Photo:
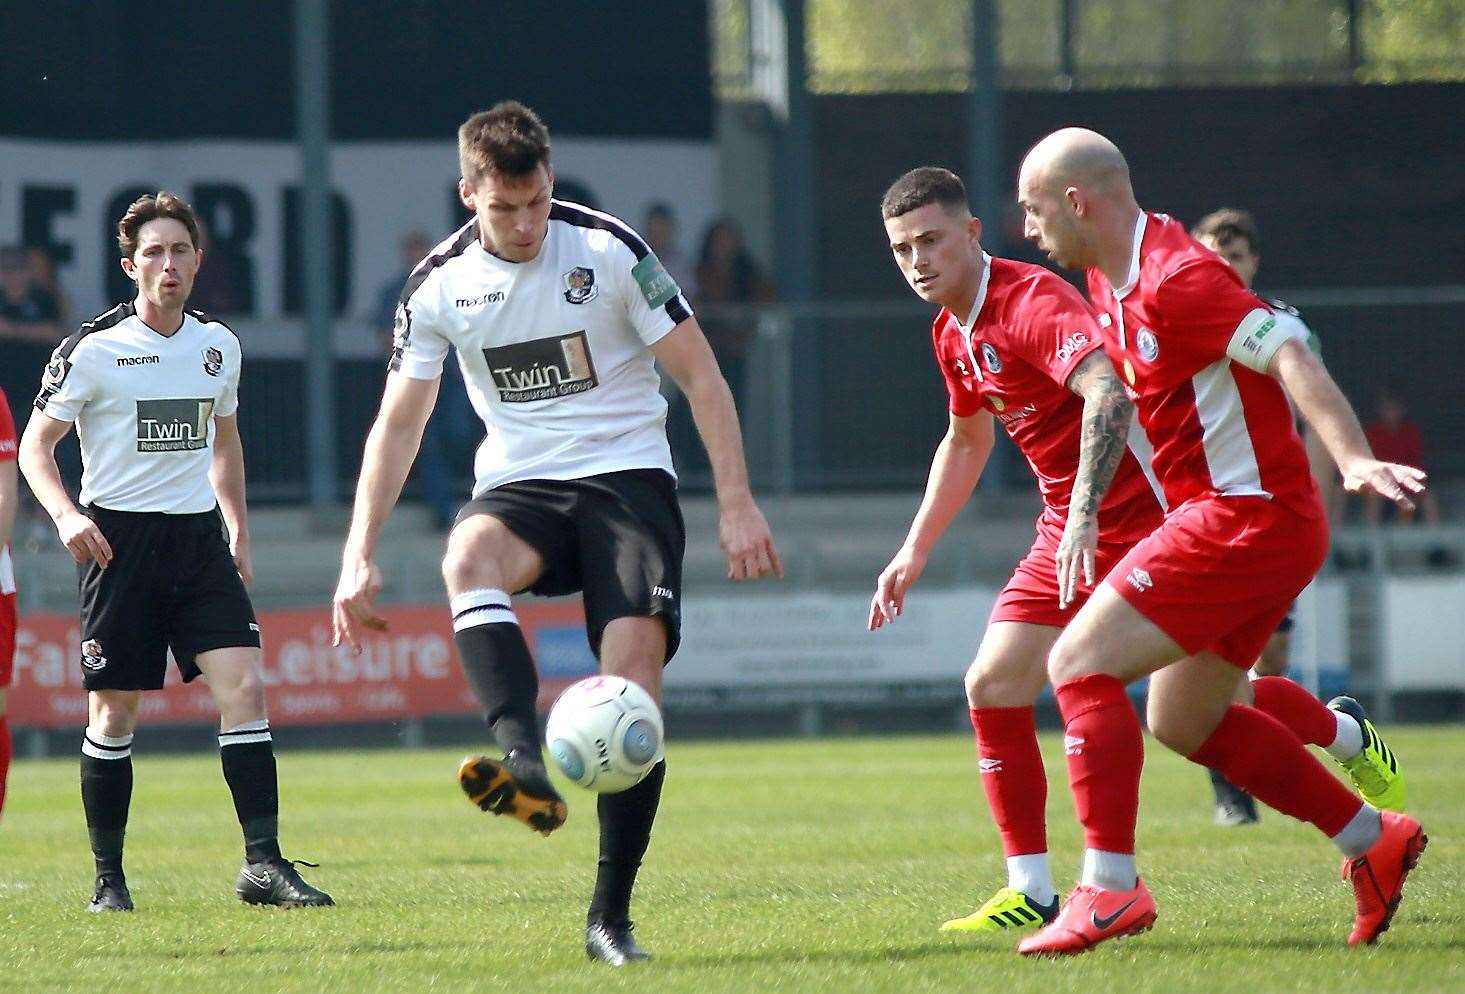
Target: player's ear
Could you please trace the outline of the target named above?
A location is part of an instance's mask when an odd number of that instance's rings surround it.
[[[1065,203],[1069,205],[1072,212],[1076,215],[1081,217],[1086,214],[1086,199],[1082,193],[1077,187],[1069,186],[1064,190],[1064,197]]]
[[[973,242],[979,242],[983,231],[983,227],[981,219],[973,215],[969,220],[967,226],[968,235]]]
[[[476,212],[476,207],[473,187],[469,183],[466,178],[459,177],[458,186],[458,190],[461,201],[468,210]]]
[[[119,260],[121,267],[127,277],[135,283],[137,279],[136,268],[134,261],[129,257],[121,257]]]

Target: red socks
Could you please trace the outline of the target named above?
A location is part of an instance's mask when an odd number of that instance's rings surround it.
[[[1071,681],[1055,689],[1058,706],[1065,722],[1065,751],[1077,814],[1085,830],[1085,847],[1121,854],[1133,854],[1139,799],[1139,785],[1143,762],[1143,740],[1139,722],[1122,683],[1110,675],[1094,674]]]
[[[8,773],[12,757],[12,739],[8,723],[8,717],[0,715],[0,813],[3,813]]]
[[[1045,772],[1037,739],[1034,707],[1029,707],[973,708],[970,713],[977,744],[982,785],[1001,837],[1005,855],[1013,856],[1047,852],[1045,813],[1047,786]]]
[[[1226,778],[1275,810],[1316,826],[1329,837],[1337,836],[1359,811],[1363,802],[1309,753],[1298,736],[1269,714],[1248,706],[1232,705],[1216,729],[1190,760],[1223,773]],[[1333,739],[1335,727],[1330,716],[1327,742]]]
[[[1273,717],[1307,744],[1325,747],[1333,743],[1338,733],[1338,726],[1333,712],[1298,683],[1281,676],[1265,676],[1252,681],[1255,708]]]

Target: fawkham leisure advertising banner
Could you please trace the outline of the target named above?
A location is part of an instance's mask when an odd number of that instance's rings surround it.
[[[366,632],[360,656],[331,646],[330,612],[321,609],[260,612],[271,722],[278,725],[305,725],[396,720],[477,712],[478,708],[459,667],[446,606],[386,607],[387,632]],[[76,617],[29,613],[20,618],[12,685],[9,691],[9,717],[15,727],[70,727],[86,721],[87,700],[83,688]],[[517,604],[515,609],[538,661],[541,675],[540,707],[545,710],[566,685],[598,670],[585,638],[583,608],[578,600]],[[217,721],[217,708],[203,679],[184,685],[171,662],[164,690],[143,694],[141,716],[149,723],[208,723]]]

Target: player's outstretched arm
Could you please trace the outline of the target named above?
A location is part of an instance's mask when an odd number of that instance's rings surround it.
[[[1427,475],[1419,468],[1376,460],[1354,411],[1321,362],[1303,342],[1293,338],[1279,348],[1272,360],[1269,372],[1278,377],[1308,423],[1317,433],[1341,472],[1345,489],[1354,493],[1375,493],[1408,510],[1415,508],[1411,495],[1424,492]]]
[[[373,560],[374,550],[387,517],[400,496],[403,485],[420,445],[423,432],[435,402],[441,378],[416,379],[394,372],[389,374],[380,409],[368,435],[356,491],[351,525],[343,552],[341,574],[333,601],[333,646],[345,641],[355,652],[360,650],[358,625],[379,631],[387,627],[374,605],[382,584],[380,572]]]
[[[209,477],[230,536],[230,549],[237,569],[246,585],[251,584],[253,579],[245,491],[245,473],[242,443],[238,429],[237,415],[214,417],[215,435]]]
[[[768,525],[751,494],[741,435],[732,395],[696,319],[689,316],[651,347],[656,358],[687,398],[697,429],[709,456],[720,511],[719,540],[728,561],[728,577],[735,580],[755,579],[768,575],[783,576],[783,568]]]
[[[1098,539],[1098,509],[1124,455],[1134,409],[1107,355],[1100,349],[1090,353],[1074,370],[1068,380],[1068,388],[1083,398],[1079,461],[1071,496],[1067,521],[1055,558],[1060,608],[1072,601],[1081,569],[1085,583],[1091,587],[1095,581],[1095,561]]]
[[[872,598],[867,628],[872,631],[894,621],[901,613],[906,592],[921,576],[931,550],[973,492],[994,446],[993,420],[989,413],[981,412],[965,417],[951,414],[948,432],[934,454],[923,498],[903,545],[877,579],[876,591]]]
[[[32,411],[19,446],[19,466],[33,494],[54,521],[61,540],[79,564],[93,559],[104,568],[110,563],[112,556],[110,545],[94,522],[76,508],[62,484],[54,453],[55,446],[72,427],[71,423],[55,419],[39,411]]]

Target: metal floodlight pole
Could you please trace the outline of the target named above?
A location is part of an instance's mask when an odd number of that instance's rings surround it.
[[[334,288],[329,183],[330,92],[329,85],[329,33],[327,0],[295,0],[295,66],[297,130],[301,156],[301,236],[304,314],[306,327],[306,449],[308,493],[311,507],[320,512],[332,506],[336,498],[334,359],[332,316]]]
[[[1000,254],[1004,247],[1004,207],[1000,134],[999,82],[997,44],[998,21],[995,0],[971,0],[972,34],[971,38],[972,74],[968,105],[970,128],[969,173],[970,192],[979,217],[983,220],[982,246],[991,254]]]

